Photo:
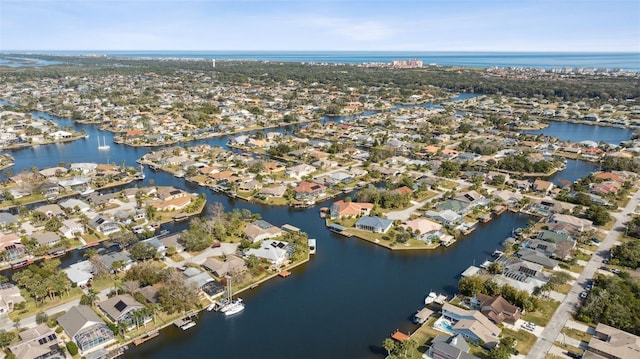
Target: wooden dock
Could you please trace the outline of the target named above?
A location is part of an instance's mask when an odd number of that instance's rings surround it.
[[[149,340],[158,336],[159,335],[159,331],[158,330],[154,330],[154,331],[149,332],[142,336],[138,338],[134,339],[133,344],[137,346]]]
[[[291,272],[287,270],[282,270],[284,271],[279,272],[279,276],[285,278],[286,278],[291,275]]]

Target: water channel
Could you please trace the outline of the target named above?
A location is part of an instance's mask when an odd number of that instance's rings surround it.
[[[198,187],[165,173],[147,171],[146,184],[152,178],[157,185],[173,185],[194,192],[205,191],[210,202],[221,202],[227,210],[235,208],[247,209],[261,214],[264,219],[276,225],[288,223],[300,228],[318,241],[318,253],[306,264],[294,270],[293,275],[286,279],[277,278],[243,294],[247,306],[245,312],[230,318],[224,318],[218,313],[203,312],[197,326],[184,332],[171,326],[161,332],[159,337],[126,352],[126,358],[174,358],[188,355],[194,358],[212,357],[235,358],[292,358],[381,357],[384,353],[380,344],[395,328],[410,332],[416,328],[410,321],[412,314],[420,307],[426,293],[436,291],[451,295],[456,292],[457,276],[470,265],[482,263],[513,229],[527,225],[529,216],[507,212],[489,223],[480,225],[471,235],[448,248],[431,251],[395,252],[353,239],[347,239],[328,232],[318,214],[318,207],[327,206],[329,201],[305,210],[296,210],[285,207],[268,207],[229,198]],[[49,145],[10,151],[17,163],[11,170],[16,172],[36,166],[40,168],[55,166],[60,162],[115,162],[135,166],[135,161],[151,149],[133,148],[112,143],[113,133],[98,130],[95,125],[77,125],[67,119],[54,118],[44,113],[34,115],[52,119],[64,126],[72,126],[89,134],[90,138],[65,144]],[[577,160],[553,178],[572,180],[593,171],[593,167]],[[97,139],[104,137],[111,146],[110,152],[97,151]],[[226,147],[227,137],[196,141]],[[64,257],[65,265],[82,257],[77,251]],[[622,129],[609,127],[601,129],[616,132]],[[176,230],[186,225],[170,228]]]

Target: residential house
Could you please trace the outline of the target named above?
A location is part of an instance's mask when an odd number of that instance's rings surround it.
[[[299,165],[298,165],[286,168],[286,175],[293,178],[297,178],[299,179],[303,177],[311,174],[316,171],[316,168],[310,165],[306,164],[301,164]]]
[[[83,224],[77,219],[67,219],[62,222],[62,225],[59,230],[59,233],[66,238],[71,239],[78,235],[82,236],[85,232],[85,228]]]
[[[106,300],[97,303],[97,305],[113,323],[123,323],[128,330],[138,325],[142,325],[151,321],[152,317],[149,313],[142,318],[137,318],[138,323],[136,323],[136,317],[134,313],[135,312],[146,307],[128,294],[124,294],[120,295],[117,295]]]
[[[355,224],[356,229],[378,233],[385,233],[391,228],[393,224],[393,220],[380,218],[376,216],[362,216]]]
[[[188,267],[181,273],[186,277],[184,282],[188,285],[192,285],[201,290],[207,292],[207,288],[209,284],[215,282],[213,278],[206,272],[194,267]]]
[[[482,343],[487,347],[493,347],[499,343],[499,337],[501,330],[478,310],[468,310],[457,307],[448,303],[444,303],[442,310],[442,316],[446,319],[452,321],[452,327],[451,331],[462,336],[466,339],[478,344]]]
[[[591,184],[590,189],[591,192],[598,195],[603,195],[616,194],[619,190],[621,188],[621,184],[619,182],[611,181],[596,183]]]
[[[513,325],[521,317],[521,309],[518,307],[510,303],[500,295],[496,296],[490,296],[480,293],[471,299],[471,308],[478,310],[493,322],[498,325],[502,323],[503,321]]]
[[[258,193],[258,195],[266,197],[282,197],[285,193],[287,189],[287,187],[283,185],[275,185],[277,186],[269,187],[265,187],[261,189]]]
[[[110,272],[113,273],[115,272],[113,263],[117,262],[121,263],[120,270],[125,271],[129,269],[134,262],[130,255],[123,251],[115,251],[117,252],[112,252],[104,254],[99,255],[101,261]]]
[[[232,274],[241,273],[247,270],[246,264],[244,260],[234,255],[227,255],[224,261],[222,261],[216,258],[207,258],[202,265],[204,267],[213,273],[216,277],[221,278],[228,274]]]
[[[32,233],[31,238],[35,239],[39,246],[51,246],[55,245],[59,243],[61,239],[59,235],[55,233],[51,232],[44,232],[40,233]]]
[[[519,201],[523,198],[522,194],[505,190],[498,190],[491,193],[492,197],[497,199],[501,201],[509,206],[513,206],[517,205]]]
[[[416,238],[423,241],[428,243],[441,238],[446,235],[443,231],[443,226],[439,223],[430,220],[425,218],[416,218],[418,219],[409,220],[404,223],[402,227],[412,232]]]
[[[472,190],[461,194],[455,197],[454,200],[464,203],[466,203],[469,208],[488,205],[490,200],[485,197],[476,191]]]
[[[12,224],[16,224],[19,222],[17,218],[13,215],[10,213],[4,212],[0,212],[0,227],[5,227],[8,225]]]
[[[46,205],[40,206],[34,209],[36,211],[43,213],[49,217],[50,218],[55,216],[60,218],[66,216],[65,212],[62,209],[59,205],[55,204],[50,204]]]
[[[533,182],[532,186],[532,190],[538,193],[547,194],[553,189],[553,183],[543,180],[537,179]]]
[[[439,222],[446,226],[456,225],[462,222],[462,216],[454,211],[447,209],[438,212],[432,211],[427,211],[425,215],[428,218],[430,218]]]
[[[0,251],[4,250],[5,252],[4,258],[0,258],[0,260],[5,261],[12,261],[20,258],[28,254],[24,246],[21,242],[21,237],[14,233],[9,234],[0,236]]]
[[[14,310],[14,306],[19,303],[25,302],[25,298],[21,294],[19,288],[11,284],[8,283],[0,285],[0,315],[5,315],[12,312]]]
[[[156,208],[160,211],[178,211],[183,209],[187,207],[191,202],[191,198],[188,196],[180,196],[182,197],[177,197],[166,200],[162,200],[158,202],[151,203],[152,206]]]
[[[91,207],[86,203],[84,201],[73,198],[70,198],[59,203],[60,207],[64,208],[66,210],[71,213],[75,213],[76,209],[80,212],[85,213],[91,209]]]
[[[293,189],[296,193],[295,197],[298,200],[302,200],[311,201],[316,199],[326,193],[326,187],[320,184],[306,181],[302,181]]]
[[[466,214],[469,210],[469,203],[463,202],[453,199],[449,199],[439,203],[434,207],[439,211],[450,211],[462,215]]]
[[[294,249],[291,243],[273,240],[266,240],[261,243],[260,247],[256,249],[252,248],[245,251],[243,256],[248,257],[253,255],[261,259],[265,259],[275,266],[278,267],[284,264],[290,257],[293,253]]]
[[[244,230],[246,238],[255,243],[266,239],[275,238],[280,236],[284,233],[281,229],[263,220],[258,220],[247,225]]]
[[[83,355],[90,351],[103,347],[114,341],[114,336],[112,331],[107,325],[96,313],[92,311],[90,307],[83,305],[79,305],[71,308],[63,315],[57,319],[58,322],[64,330],[68,337],[72,339],[76,344]]]
[[[373,204],[369,203],[365,203],[346,201],[340,200],[333,203],[330,209],[330,214],[331,218],[357,217],[364,215],[368,215],[373,207]]]
[[[570,226],[574,228],[579,232],[590,231],[593,229],[593,222],[589,220],[585,219],[578,218],[571,215],[561,214],[556,213],[551,216],[548,221],[549,223],[558,224],[565,224]]]
[[[99,215],[92,219],[88,222],[88,226],[94,230],[104,235],[107,235],[118,232],[121,230],[120,226],[115,222],[101,215]]]
[[[53,329],[48,327],[44,322],[37,326],[18,333],[20,341],[8,347],[15,359],[36,359],[57,358],[61,358],[65,357],[61,349],[62,343]]]
[[[75,284],[80,287],[86,286],[91,279],[93,278],[94,268],[92,264],[89,260],[85,260],[73,264],[63,270],[71,282]]]
[[[640,354],[640,337],[635,335],[612,327],[601,323],[595,327],[595,333],[589,342],[588,351],[609,359],[637,358]]]
[[[262,183],[254,179],[250,179],[250,180],[242,182],[238,187],[239,190],[244,191],[251,191],[258,190],[262,188]]]
[[[429,358],[436,359],[478,359],[476,356],[469,354],[470,346],[465,340],[463,336],[459,334],[452,335],[454,336],[439,335],[434,338],[433,339],[426,354]]]

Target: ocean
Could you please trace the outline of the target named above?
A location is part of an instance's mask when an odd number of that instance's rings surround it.
[[[194,58],[288,62],[339,63],[355,64],[373,62],[389,63],[393,60],[410,59],[419,59],[423,61],[424,65],[433,64],[445,66],[488,67],[521,67],[550,69],[551,68],[596,68],[617,69],[640,71],[640,52],[630,53],[611,53],[581,52],[571,53],[549,52],[395,52],[373,51],[94,51],[56,51],[42,52],[34,51],[29,53],[51,54],[56,55],[104,55],[112,57],[178,58]]]

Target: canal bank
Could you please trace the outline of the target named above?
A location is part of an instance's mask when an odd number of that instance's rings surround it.
[[[158,337],[125,353],[127,358],[172,358],[184,356],[238,358],[256,357],[277,358],[304,357],[379,357],[385,353],[380,345],[394,327],[408,333],[416,329],[410,318],[429,291],[455,294],[458,275],[470,265],[483,263],[515,228],[527,226],[530,216],[506,213],[487,224],[478,224],[478,229],[464,240],[449,247],[418,253],[411,251],[394,252],[359,241],[349,240],[329,232],[317,214],[319,208],[331,204],[327,201],[305,210],[265,206],[229,198],[174,177],[166,173],[147,171],[146,186],[153,180],[156,185],[172,185],[192,192],[205,193],[209,202],[221,202],[226,210],[245,209],[261,214],[264,219],[278,226],[287,223],[294,225],[318,241],[318,252],[313,260],[296,268],[287,280],[274,280],[242,294],[248,308],[233,318],[225,318],[215,313],[204,311],[197,326],[185,332],[173,327],[163,330]],[[132,165],[149,150],[115,145],[107,152],[98,150],[93,142],[80,140],[73,143],[12,151],[16,161],[15,172],[35,165],[41,168],[56,166],[60,162],[122,162]],[[78,125],[93,136],[111,136],[90,125]],[[173,232],[186,228],[187,223],[170,223],[162,227]],[[75,251],[64,258],[66,264],[82,258],[81,251]],[[194,143],[207,143],[226,147],[226,137]]]

